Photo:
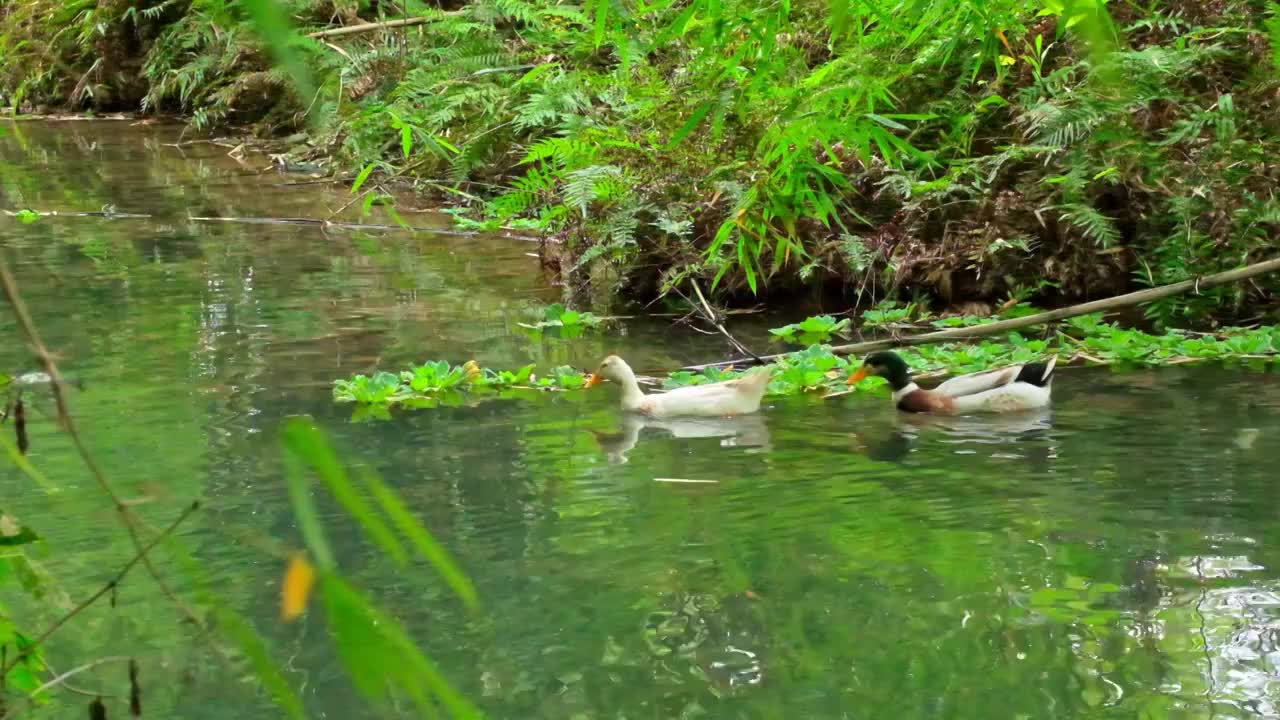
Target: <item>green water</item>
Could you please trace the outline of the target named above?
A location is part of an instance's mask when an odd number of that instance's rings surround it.
[[[188,216],[323,216],[348,201],[341,188],[281,185],[306,179],[261,172],[266,160],[235,161],[218,145],[171,147],[178,130],[113,123],[13,124],[0,140],[0,207],[85,211],[108,205],[154,217],[130,220],[48,218],[30,226],[0,218],[0,244],[50,348],[85,385],[72,404],[89,446],[108,477],[149,523],[162,527],[195,497],[206,505],[179,533],[210,586],[253,620],[316,718],[414,717],[412,711],[372,709],[350,688],[317,611],[293,626],[277,622],[280,563],[259,549],[265,537],[300,547],[281,472],[275,429],[288,415],[312,414],[352,463],[377,467],[453,554],[478,587],[484,608],[468,615],[425,565],[402,570],[385,559],[334,505],[323,517],[345,573],[394,611],[456,686],[494,718],[1280,718],[1280,377],[1203,367],[1124,374],[1086,370],[1062,371],[1051,416],[907,423],[880,396],[772,401],[756,418],[662,429],[623,425],[606,390],[400,414],[388,422],[351,423],[351,408],[331,404],[328,384],[334,377],[436,357],[506,368],[529,362],[586,366],[613,350],[650,369],[724,356],[722,341],[658,321],[629,321],[620,335],[578,341],[532,340],[517,327],[530,307],[558,299],[521,240],[194,222]],[[120,590],[116,608],[98,604],[49,641],[49,660],[60,671],[104,655],[134,654],[142,665],[149,717],[280,718],[239,658],[221,659],[139,572]],[[36,396],[31,421],[31,459],[59,489],[51,494],[8,465],[0,474],[4,508],[48,540],[31,553],[46,578],[36,599],[6,580],[2,604],[32,633],[104,582],[133,553],[109,506]],[[9,312],[0,314],[0,370],[32,369]],[[76,677],[81,689],[121,693],[123,668],[106,666]],[[161,554],[159,568],[184,584],[173,556]]]

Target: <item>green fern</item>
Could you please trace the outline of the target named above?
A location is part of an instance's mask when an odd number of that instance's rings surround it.
[[[1092,206],[1082,203],[1070,203],[1055,208],[1066,223],[1103,249],[1112,248],[1120,243],[1120,234],[1116,229],[1112,220],[1104,215]]]
[[[594,202],[614,196],[626,188],[624,183],[625,171],[620,167],[612,165],[597,165],[571,171],[566,174],[566,181],[563,189],[564,203],[571,208],[586,216],[590,207]]]

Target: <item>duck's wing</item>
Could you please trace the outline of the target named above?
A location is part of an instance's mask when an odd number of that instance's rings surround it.
[[[768,385],[771,376],[767,371],[761,370],[731,380],[679,388],[663,393],[663,396],[682,395],[710,397],[744,395],[748,397],[757,396],[762,396]]]
[[[715,416],[745,414],[757,410],[768,383],[768,372],[760,372],[730,381],[679,388],[666,393],[645,397],[649,414],[655,417],[668,417],[678,415]]]
[[[954,398],[978,394],[1007,385],[1015,381],[1023,367],[1019,365],[954,377],[934,388],[934,392]]]
[[[1057,355],[1051,355],[1047,361],[1008,366],[994,370],[954,377],[940,384],[934,391],[955,398],[964,397],[986,392],[1018,382],[1026,383],[1038,387],[1047,387],[1051,382],[1057,359]]]
[[[951,398],[953,412],[959,413],[980,412],[1014,412],[1042,408],[1050,403],[1051,391],[1049,385],[1034,385],[1028,382],[1016,381],[978,393]]]

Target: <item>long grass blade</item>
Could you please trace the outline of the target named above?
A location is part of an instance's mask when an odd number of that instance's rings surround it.
[[[350,480],[347,472],[323,433],[311,422],[302,418],[293,418],[286,422],[282,435],[282,440],[287,451],[299,460],[309,465],[326,485],[331,493],[362,527],[369,537],[400,565],[407,564],[408,554],[403,545]]]
[[[361,474],[362,479],[383,511],[397,528],[436,570],[455,593],[472,608],[478,605],[476,590],[468,577],[456,564],[448,553],[412,513],[399,495],[371,470],[365,469]]]

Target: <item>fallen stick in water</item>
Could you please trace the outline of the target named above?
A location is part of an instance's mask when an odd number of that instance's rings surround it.
[[[1233,283],[1280,270],[1280,257],[1236,269],[1154,288],[1147,289],[1018,318],[999,321],[974,327],[954,328],[913,336],[883,339],[836,346],[831,349],[837,355],[861,354],[903,346],[912,346],[981,338],[1088,314],[1115,310],[1155,301],[1181,294]],[[696,371],[712,367],[755,364],[756,358],[744,358],[683,367],[682,369]],[[768,362],[783,357],[786,353],[758,357],[758,360]]]
[[[235,217],[205,217],[189,216],[188,220],[202,222],[217,222],[255,224],[283,224],[357,230],[386,230],[428,233],[444,235],[468,237],[480,235],[477,231],[452,230],[445,228],[404,225],[347,222],[308,218]],[[529,236],[502,232],[501,237],[529,242],[543,242],[545,239]],[[556,242],[547,238],[546,242]]]
[[[111,219],[124,218],[134,219],[143,218],[151,218],[152,216],[148,214],[143,214],[123,212],[118,212],[110,210],[105,210],[101,211],[41,211],[37,213],[40,217],[91,217]],[[11,217],[19,216],[19,212],[4,210],[4,214]]]
[[[253,224],[284,224],[355,230],[384,230],[416,232],[465,237],[472,237],[482,234],[476,231],[455,230],[446,228],[405,225],[347,222],[308,218],[242,217],[216,217],[188,216],[188,220],[195,222],[215,222]],[[149,219],[155,217],[149,214],[122,212],[106,210],[102,211],[39,211],[35,213],[41,217],[88,217],[108,219]],[[541,238],[507,232],[493,234],[504,238],[529,242],[539,242],[558,243],[554,238]],[[3,210],[4,214],[13,217],[19,216],[19,212]]]

